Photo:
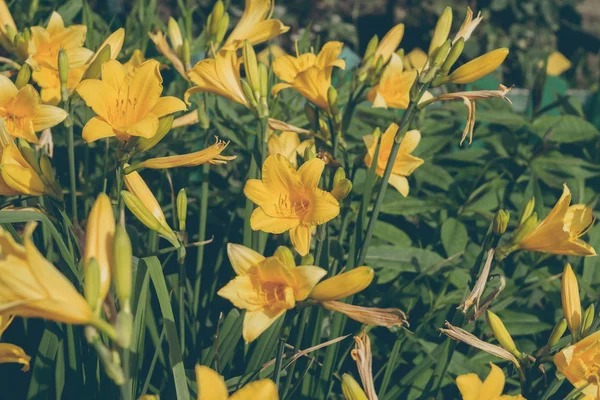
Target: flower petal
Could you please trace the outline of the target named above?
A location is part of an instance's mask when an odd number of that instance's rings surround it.
[[[68,115],[66,111],[60,108],[54,106],[48,105],[41,105],[38,110],[35,116],[32,118],[33,128],[36,132],[41,131],[45,129],[54,127],[63,121]]]
[[[289,230],[297,226],[300,222],[298,218],[278,218],[267,215],[263,209],[259,207],[253,211],[250,221],[251,226],[253,230],[260,230],[269,233],[276,234],[280,234]]]
[[[491,370],[484,382],[481,388],[481,391],[486,394],[487,397],[491,399],[495,398],[501,395],[504,388],[505,383],[505,379],[504,372],[499,367],[490,362]]]
[[[407,178],[404,176],[391,174],[389,178],[389,184],[393,186],[399,192],[405,197],[407,197],[409,193],[409,186]]]
[[[113,89],[110,85],[106,83],[106,80],[101,81],[96,79],[86,79],[77,86],[76,90],[79,95],[90,108],[99,116],[107,120],[109,116],[108,110],[111,101],[116,102],[117,96],[117,91]],[[103,65],[104,67],[108,62]]]
[[[481,390],[482,392],[483,383],[475,373],[470,373],[458,376],[456,380],[457,385],[460,392],[463,400],[480,400]]]
[[[230,398],[230,400],[253,400],[262,399],[271,400],[275,400],[279,399],[276,385],[272,380],[268,379],[262,379],[248,384],[244,386],[239,390],[234,393]]]
[[[127,99],[134,104],[137,104],[132,116],[133,120],[136,121],[144,117],[158,101],[163,89],[161,76],[159,70],[160,65],[158,61],[150,59],[134,69],[132,73],[127,76],[125,80],[128,85]],[[155,129],[151,136],[144,137],[151,137],[156,130]],[[144,136],[142,135],[134,135],[137,136]]]
[[[296,302],[305,300],[316,285],[327,273],[324,269],[314,266],[299,266],[291,270],[296,280],[295,295]]]
[[[336,198],[330,193],[317,188],[313,188],[311,193],[310,204],[308,211],[303,219],[303,223],[309,225],[319,225],[329,221],[337,216],[340,211],[340,205]]]
[[[228,257],[233,268],[237,275],[244,275],[248,273],[250,269],[258,264],[266,258],[257,252],[247,247],[238,244],[228,243],[227,250]]]
[[[323,172],[325,165],[324,161],[318,158],[314,158],[304,163],[298,170],[299,175],[305,189],[310,189],[318,187],[322,172]]]
[[[157,116],[151,113],[147,113],[143,118],[125,127],[125,131],[128,135],[133,136],[148,138],[153,137],[156,133],[158,129],[159,124],[159,120]]]
[[[0,106],[5,106],[18,94],[18,90],[12,81],[6,76],[0,74]]]
[[[160,118],[161,117],[180,111],[186,110],[187,108],[184,102],[177,98],[172,96],[167,96],[163,97],[160,97],[150,111],[153,114]]]
[[[311,232],[311,227],[307,225],[298,225],[298,226],[290,230],[290,238],[294,247],[298,253],[302,256],[304,256],[308,254],[310,250]]]
[[[196,365],[195,370],[196,380],[198,387],[198,400],[226,400],[229,396],[228,390],[225,382],[222,376],[210,368],[202,365]]]
[[[116,99],[118,93],[128,74],[126,68],[122,64],[117,61],[113,60],[108,61],[103,63],[101,67],[102,73],[102,81],[107,86],[112,89],[114,94],[114,98]]]
[[[102,138],[111,137],[115,137],[115,132],[113,128],[103,119],[99,117],[93,117],[87,122],[82,131],[82,137],[88,144]]]
[[[281,315],[285,313],[286,309],[263,309],[265,308],[251,311],[246,311],[243,324],[243,334],[244,340],[248,343],[252,342],[274,323]]]
[[[4,343],[0,343],[0,363],[19,363],[23,365],[22,370],[24,372],[28,371],[30,367],[30,361],[31,357],[26,354],[24,350],[20,347],[12,344]]]
[[[217,292],[218,295],[230,301],[237,308],[249,310],[256,310],[263,307],[264,300],[259,293],[259,289],[255,284],[253,280],[254,278],[249,275],[242,275],[236,277],[233,279]]]

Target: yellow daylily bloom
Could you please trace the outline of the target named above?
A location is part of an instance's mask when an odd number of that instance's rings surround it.
[[[583,256],[596,255],[595,249],[587,243],[579,238],[589,230],[593,222],[592,209],[582,204],[569,205],[571,201],[571,192],[565,183],[563,190],[563,194],[546,218],[527,234],[517,245],[521,249],[556,254],[574,255]]]
[[[246,310],[243,326],[243,336],[246,342],[252,342],[279,318],[286,310],[294,308],[297,302],[305,300],[317,283],[327,272],[320,267],[306,265],[296,266],[290,250],[286,248],[279,248],[272,257],[265,257],[251,249],[240,245],[230,243],[227,247],[229,259],[237,276],[217,292],[218,295],[231,301],[234,306]]]
[[[461,66],[451,73],[447,78],[448,82],[459,84],[465,84],[470,83],[483,77],[494,71],[503,63],[509,52],[508,48],[499,48],[474,59]]]
[[[380,79],[379,83],[368,92],[368,98],[373,104],[373,108],[389,108],[406,109],[409,102],[409,92],[417,76],[417,70],[405,70],[402,59],[395,52],[391,57],[389,64],[385,68]]]
[[[144,225],[160,234],[173,244],[178,246],[178,241],[177,236],[168,223],[160,205],[143,179],[137,172],[132,172],[124,176],[124,182],[128,191],[121,192],[125,203],[130,210]],[[129,165],[125,164],[125,168]]]
[[[6,129],[4,119],[0,119],[0,195],[9,196],[21,194],[32,196],[40,196],[49,195],[62,202],[63,195],[59,187],[53,187],[52,183],[45,180],[38,174],[39,169],[33,167],[23,156]]]
[[[134,69],[146,61],[145,57],[141,50],[139,49],[135,49],[130,58],[127,62],[122,65],[125,67],[127,73],[131,73]]]
[[[0,117],[5,119],[6,128],[12,137],[17,138],[22,138],[32,143],[37,143],[38,139],[36,133],[48,128],[54,127],[60,123],[67,117],[67,113],[63,109],[56,107],[42,104],[40,97],[36,90],[30,85],[26,85],[19,90],[10,79],[0,74]]]
[[[572,269],[571,265],[567,263],[565,266],[561,282],[561,296],[564,316],[572,336],[574,338],[578,336],[579,328],[581,324],[582,316],[581,304],[577,279],[575,274]]]
[[[31,237],[36,224],[28,224],[23,240],[24,245],[18,244],[13,238],[11,234],[0,228],[0,307],[3,311],[18,316],[42,318],[70,324],[87,324],[92,323],[97,319],[85,300],[66,277],[61,274],[49,261],[45,259],[33,243]]]
[[[210,368],[202,365],[196,365],[195,370],[196,380],[198,387],[198,400],[254,400],[262,399],[269,400],[279,400],[277,388],[274,382],[270,379],[264,379],[255,381],[245,385],[230,396],[225,382],[222,376]]]
[[[128,73],[123,65],[114,59],[102,64],[102,80],[94,79],[87,79],[75,88],[86,104],[92,108],[97,115],[89,120],[83,128],[82,137],[87,142],[92,142],[101,138],[110,137],[116,137],[120,141],[128,141],[133,137],[151,138],[156,134],[159,124],[159,118],[186,109],[185,104],[180,100],[171,96],[160,97],[163,90],[162,77],[159,71],[159,63],[155,60],[148,60]]]
[[[456,380],[457,385],[463,400],[526,400],[521,394],[517,395],[502,395],[505,384],[505,375],[501,368],[490,362],[491,371],[483,383],[476,374],[471,373],[458,376]]]
[[[210,92],[224,97],[248,107],[249,105],[242,88],[240,74],[240,66],[243,59],[237,57],[235,51],[221,51],[216,54],[214,59],[205,59],[198,62],[188,73],[190,79],[196,86],[189,89],[185,92],[184,98],[185,102],[189,104],[189,97],[193,94],[201,92]]]
[[[572,64],[569,59],[568,59],[561,53],[557,51],[553,51],[549,56],[547,60],[546,72],[550,76],[558,76],[566,71],[571,68]]]
[[[10,36],[8,32],[7,26],[11,28],[16,32],[18,30],[11,14],[5,1],[6,0],[0,0],[0,45],[6,50],[10,52],[14,50],[13,40]]]
[[[30,361],[31,357],[27,355],[22,348],[13,344],[5,343],[0,343],[0,363],[18,363],[23,365],[22,370],[24,372],[28,371],[30,367]],[[14,318],[14,315],[4,314],[0,314],[0,338]]]
[[[297,167],[297,150],[300,145],[299,135],[295,132],[289,131],[283,131],[278,135],[272,132],[270,133],[268,141],[268,154],[271,155],[280,154],[286,158],[294,167]]]
[[[180,155],[152,158],[139,163],[134,166],[135,169],[147,168],[152,169],[166,169],[178,167],[192,167],[208,163],[215,165],[220,164],[224,164],[236,158],[236,156],[226,156],[221,154],[229,143],[218,139],[218,137],[215,137],[216,141],[214,144],[202,150],[192,153]]]
[[[93,55],[93,51],[83,47],[85,41],[87,30],[87,25],[73,25],[69,27],[65,27],[62,17],[57,12],[53,12],[46,28],[39,26],[31,27],[31,39],[29,43],[28,50],[29,56],[26,61],[35,71],[43,66],[58,70],[58,54],[60,50],[64,50],[68,58],[70,68],[76,68],[85,65]]]
[[[598,378],[600,375],[600,365],[597,360],[600,358],[600,331],[597,331],[584,339],[572,345],[565,348],[553,357],[553,361],[559,372],[563,374],[575,388],[579,388],[584,395],[580,400],[597,400],[600,395],[600,382]]]
[[[235,51],[241,47],[247,39],[253,45],[255,45],[269,40],[288,31],[290,28],[277,19],[271,19],[274,7],[274,0],[245,0],[245,7],[244,12],[237,24],[228,37],[223,46],[223,49]]]
[[[364,391],[360,385],[350,374],[344,373],[342,376],[342,391],[343,395],[346,400],[368,400],[368,398]]]
[[[111,202],[107,194],[101,193],[97,198],[89,214],[86,229],[86,242],[84,254],[84,269],[91,259],[95,259],[99,269],[100,277],[98,295],[99,302],[103,303],[106,296],[110,288],[112,272],[113,254],[113,240],[115,233],[116,226]]]
[[[374,55],[373,64],[376,64],[381,56],[384,65],[388,62],[398,47],[403,37],[404,33],[404,24],[397,24],[387,33],[379,43],[377,47]]]
[[[286,158],[279,154],[267,156],[262,168],[262,180],[254,179],[248,180],[244,188],[245,195],[258,206],[252,214],[250,222],[253,230],[261,230],[269,233],[280,234],[289,230],[291,240],[295,249],[303,256],[309,253],[312,227],[323,224],[336,217],[340,211],[339,203],[329,192],[319,189],[318,184],[325,165],[323,161],[317,158],[305,162],[297,171]]]
[[[184,79],[189,80],[186,71],[183,61],[179,57],[173,50],[167,41],[167,37],[161,31],[157,31],[154,33],[147,33],[155,45],[157,50],[171,62],[176,70]]]
[[[370,285],[374,277],[374,270],[366,266],[361,266],[327,279],[319,283],[310,294],[311,298],[318,301],[334,301],[359,293]]]
[[[407,177],[411,175],[414,170],[424,163],[423,159],[411,155],[420,142],[421,136],[419,130],[410,130],[404,136],[389,179],[389,184],[396,188],[405,198],[409,193],[409,186]],[[392,123],[385,132],[381,138],[381,142],[377,161],[376,174],[382,177],[386,166],[394,143],[394,139],[399,128],[395,123]],[[374,157],[377,145],[377,139],[372,135],[365,135],[363,139],[367,148],[367,154],[364,160],[367,167],[370,168]]]
[[[336,41],[332,41],[326,43],[316,57],[313,53],[296,54],[296,57],[288,55],[282,56],[275,59],[273,65],[273,71],[284,82],[276,84],[272,89],[273,95],[277,95],[282,90],[288,88],[293,88],[308,100],[319,107],[324,110],[329,110],[328,95],[328,90],[331,85],[331,76],[334,66],[345,70],[345,61],[338,58],[344,44]]]

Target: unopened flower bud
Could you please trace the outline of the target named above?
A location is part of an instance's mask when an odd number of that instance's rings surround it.
[[[311,146],[307,146],[304,152],[304,158],[305,162],[313,159],[317,157],[316,156],[314,152],[312,151]]]
[[[547,342],[547,347],[550,348],[556,345],[565,332],[567,328],[567,322],[563,317],[555,326],[549,337],[548,341]]]
[[[67,54],[64,49],[60,49],[58,55],[58,63],[59,77],[61,85],[66,87],[69,71],[69,62]]]
[[[473,60],[468,62],[455,70],[447,77],[449,82],[460,84],[465,84],[470,83],[483,77],[494,71],[500,66],[507,56],[510,51],[506,48],[500,48],[485,54]]]
[[[262,62],[260,62],[258,66],[259,71],[260,83],[260,91],[261,99],[265,100],[268,98],[269,90],[268,91],[269,83],[269,78],[268,71],[266,65]]]
[[[452,10],[450,7],[446,7],[440,16],[436,24],[433,36],[431,40],[428,52],[429,55],[433,55],[431,54],[448,39],[449,34],[452,24]]]
[[[115,288],[115,292],[120,302],[122,307],[128,308],[132,289],[132,247],[130,239],[124,226],[119,222],[116,227],[113,243],[113,254],[114,258],[113,265],[114,269],[113,276]]]
[[[102,67],[101,69],[102,64],[111,59],[111,47],[109,43],[101,49],[96,57],[88,67],[85,72],[83,76],[82,80],[91,79],[99,79],[101,75]]]
[[[452,67],[456,62],[462,53],[464,46],[464,42],[465,44],[464,38],[461,38],[453,44],[445,60],[442,65],[440,70],[440,74],[444,76],[447,75]]]
[[[525,222],[518,226],[513,235],[512,242],[513,244],[518,245],[527,235],[532,230],[536,227],[538,223],[537,215],[538,214],[534,213],[526,219]]]
[[[179,231],[185,231],[186,229],[187,210],[188,200],[187,195],[185,189],[182,188],[179,192],[177,196],[177,212],[179,224]]]
[[[531,216],[534,210],[535,204],[535,199],[533,196],[525,205],[523,209],[519,218],[519,223],[522,224]]]
[[[561,283],[561,297],[564,315],[565,318],[570,331],[573,338],[577,338],[582,318],[581,304],[577,279],[572,269],[571,265],[567,263],[564,268]]]
[[[346,179],[346,174],[344,169],[340,167],[340,168],[337,169],[334,175],[334,181],[333,179],[334,185],[345,179]]]
[[[258,70],[257,58],[253,47],[251,43],[246,39],[242,48],[243,52],[244,70],[245,68],[246,78],[252,89],[252,93],[260,93],[261,90],[260,85],[260,78]]]
[[[254,94],[253,89],[250,84],[245,80],[247,79],[241,79],[241,86],[247,101],[249,102],[252,110],[257,111],[258,111],[258,104]]]
[[[19,138],[17,141],[19,149],[23,157],[30,166],[35,170],[38,175],[41,175],[41,170],[40,170],[36,152],[29,144],[28,142],[23,139]]]
[[[352,191],[353,185],[351,181],[347,179],[343,179],[338,182],[339,183],[334,184],[334,186],[331,192],[332,195],[339,201],[341,201],[347,197],[350,193]]]
[[[130,310],[122,310],[117,314],[116,329],[116,335],[117,333],[116,341],[121,348],[126,349],[130,347],[133,327],[133,316]]]
[[[183,39],[180,29],[179,25],[176,20],[171,16],[168,21],[167,28],[167,33],[172,46],[177,56],[180,58],[182,57],[182,53]]]
[[[496,235],[500,235],[504,234],[507,228],[510,217],[510,212],[503,210],[499,210],[496,215],[493,221],[493,226],[492,224],[493,231]]]
[[[214,42],[216,47],[221,43],[228,29],[229,25],[229,15],[228,13],[224,13],[223,17],[222,17],[218,27],[217,33],[216,33]]]
[[[95,258],[91,258],[86,264],[84,270],[84,296],[88,304],[93,311],[97,310],[100,305],[100,273],[99,266]]]
[[[346,373],[342,375],[342,392],[345,400],[369,400],[359,383],[350,375]]]
[[[6,32],[7,37],[10,42],[14,45],[14,41],[16,36],[18,33],[14,27],[10,25],[6,24],[5,26]]]
[[[220,23],[224,15],[224,5],[223,1],[219,0],[215,4],[211,13],[209,17],[211,22],[208,25],[208,30],[210,35],[216,36],[218,32],[220,27]]]
[[[368,44],[363,57],[363,63],[366,65],[371,64],[366,61],[371,58],[375,53],[376,50],[379,43],[379,40],[377,35],[376,35],[371,38],[371,39]]]
[[[276,257],[285,265],[292,268],[296,266],[294,256],[290,249],[287,247],[283,246],[279,246],[276,250],[274,254],[275,258]]]
[[[338,105],[338,94],[336,89],[332,86],[330,86],[327,93],[328,99],[329,109],[331,113],[335,115],[339,112]]]
[[[581,338],[586,337],[591,327],[595,317],[595,307],[593,303],[586,309],[581,326]]]
[[[16,78],[15,85],[17,89],[21,89],[22,88],[29,83],[31,76],[31,68],[28,64],[24,63],[19,70],[19,71]]]
[[[317,129],[318,127],[318,117],[317,113],[312,105],[308,102],[306,102],[304,108],[305,113],[307,118],[309,122],[309,126],[313,129]]]
[[[150,138],[146,138],[140,137],[137,142],[136,147],[136,151],[139,153],[145,152],[149,150],[159,143],[170,130],[173,124],[174,116],[175,115],[171,114],[166,116],[159,119],[159,123],[157,131],[155,135]]]
[[[302,257],[301,261],[301,265],[314,265],[315,260],[313,255],[309,253],[309,254],[306,255]]]
[[[437,71],[445,61],[451,46],[451,40],[449,39],[444,42],[443,43],[435,53],[435,56],[432,63],[431,68],[436,70]]]
[[[311,298],[318,301],[335,301],[355,294],[363,290],[370,285],[374,277],[374,271],[371,267],[361,266],[327,279],[319,283],[313,290],[310,295]]]
[[[182,47],[182,57],[184,64],[186,70],[189,70],[191,67],[191,49],[190,42],[186,39],[184,39]]]
[[[515,344],[510,334],[509,334],[500,318],[494,313],[488,310],[486,313],[488,323],[494,335],[502,347],[518,358],[522,358],[522,353],[517,349]]]
[[[40,156],[39,166],[42,174],[42,177],[46,182],[56,193],[61,193],[62,191],[60,186],[57,180],[52,166],[49,158],[45,153]]]
[[[121,191],[121,196],[126,206],[136,217],[140,221],[148,228],[156,232],[164,237],[172,243],[177,249],[180,245],[177,237],[173,231],[169,229],[159,221],[139,198],[132,193],[124,190],[125,191]]]

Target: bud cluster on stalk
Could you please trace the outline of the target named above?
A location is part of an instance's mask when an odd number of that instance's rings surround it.
[[[212,11],[208,17],[205,30],[206,38],[207,42],[215,49],[219,47],[223,40],[229,25],[229,14],[225,11],[224,2],[220,0],[215,3]]]
[[[257,117],[263,118],[268,116],[269,77],[267,68],[263,62],[258,62],[256,54],[253,47],[250,42],[246,40],[242,48],[245,74],[245,79],[241,80],[242,87],[245,96],[250,105],[250,108]]]
[[[17,141],[19,149],[23,157],[39,176],[42,180],[45,186],[51,190],[51,195],[58,200],[62,202],[63,196],[62,189],[57,179],[49,157],[44,153],[40,154],[38,159],[38,153],[30,145],[27,141],[19,138]]]

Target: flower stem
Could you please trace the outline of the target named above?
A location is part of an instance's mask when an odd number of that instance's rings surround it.
[[[68,146],[68,157],[70,180],[71,211],[72,216],[74,225],[78,225],[77,205],[76,190],[76,175],[75,162],[74,139],[74,135],[73,122],[69,114],[65,121],[65,127],[67,128]],[[69,113],[70,106],[70,102],[65,102],[65,111]]]

